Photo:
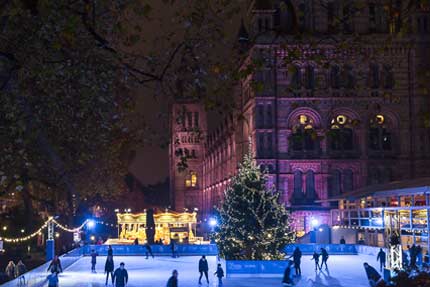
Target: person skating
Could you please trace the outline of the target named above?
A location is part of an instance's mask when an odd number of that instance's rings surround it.
[[[288,287],[286,286],[291,286],[293,285],[293,281],[291,279],[291,269],[292,261],[290,260],[288,260],[286,268],[284,272],[282,283],[283,283],[283,286]]]
[[[172,272],[172,276],[169,279],[167,283],[166,287],[178,287],[178,272],[177,270],[173,270]]]
[[[176,245],[174,240],[172,239],[171,238],[170,244],[170,248],[172,253],[172,257],[175,258],[177,257],[176,252]]]
[[[383,268],[385,268],[386,264],[386,254],[383,250],[382,248],[381,248],[377,255],[377,261],[381,262],[380,263],[380,270],[382,273]]]
[[[222,279],[224,276],[224,269],[223,271],[222,267],[220,263],[218,263],[216,272],[213,274],[217,276],[218,280],[218,286],[222,286],[223,284]]]
[[[15,277],[15,265],[13,261],[9,261],[9,262],[5,269],[5,273],[9,279],[10,280],[14,279]]]
[[[139,243],[138,238],[135,238],[134,243],[134,245],[139,245]]]
[[[149,254],[153,259],[154,257],[154,256],[152,252],[152,249],[149,243],[147,243],[145,244],[146,254],[146,259],[150,258],[149,257]]]
[[[382,278],[380,274],[376,271],[376,269],[371,266],[366,262],[363,264],[364,266],[367,277],[369,281],[370,286],[377,287],[381,287],[386,286],[385,282]]]
[[[346,241],[344,237],[342,236],[340,240],[340,244],[346,244]]]
[[[108,256],[113,256],[113,250],[111,245],[109,245],[108,250]]]
[[[116,287],[126,287],[128,282],[128,273],[126,269],[125,270],[125,265],[122,261],[120,264],[120,267],[116,269],[113,275],[113,281]]]
[[[54,270],[51,270],[51,274],[47,276],[48,283],[48,287],[58,287],[59,281],[58,277],[58,273]]]
[[[106,287],[108,284],[109,274],[111,275],[112,285],[114,284],[114,280],[113,276],[114,266],[113,256],[109,255],[111,256],[107,256],[106,262],[105,265],[106,283],[105,282]]]
[[[25,285],[25,278],[23,274],[27,272],[26,266],[24,264],[20,259],[19,261],[15,267],[15,277],[20,279],[19,280],[20,285],[23,284]]]
[[[96,268],[95,268],[97,260],[98,253],[96,252],[94,251],[96,250],[91,250],[91,269],[92,273],[96,273]]]
[[[57,275],[63,271],[62,269],[61,262],[58,256],[55,256],[53,260],[51,262],[47,270],[48,271],[53,271],[58,274]]]
[[[295,271],[296,276],[300,276],[301,274],[301,261],[302,253],[298,246],[296,247],[293,253],[293,259]]]
[[[320,269],[320,271],[325,263],[326,270],[327,268],[328,270],[327,261],[329,257],[329,255],[325,248],[321,248],[321,254],[322,260]]]
[[[204,273],[207,282],[209,285],[208,272],[208,263],[204,254],[201,259],[199,261],[199,271],[200,275],[199,280],[199,284],[201,284],[201,280]]]
[[[321,269],[319,265],[319,258],[320,254],[319,254],[315,251],[313,254],[312,258],[311,259],[311,260],[315,260],[315,271],[319,270],[318,269],[322,270]]]

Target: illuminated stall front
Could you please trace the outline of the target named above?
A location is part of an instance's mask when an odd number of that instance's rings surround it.
[[[422,246],[424,250],[430,250],[430,241],[429,237],[430,227],[430,178],[423,178],[414,180],[394,182],[383,185],[378,185],[364,188],[330,199],[339,202],[339,209],[335,209],[331,210],[331,223],[334,229],[339,228],[349,228],[356,229],[358,233],[358,240],[362,240],[367,245],[384,246],[385,239],[384,235],[385,223],[387,216],[395,216],[399,218],[400,222],[401,243],[404,249],[409,245],[415,244]]]
[[[155,235],[154,239],[157,243],[161,241],[164,244],[169,244],[171,239],[181,243],[194,243],[201,242],[202,238],[196,236],[197,213],[195,212],[190,213],[186,212],[180,213],[166,211],[166,212],[154,214],[155,230]],[[140,243],[146,242],[147,215],[144,211],[143,213],[134,214],[128,213],[117,213],[119,239],[119,243],[131,243],[137,238]]]

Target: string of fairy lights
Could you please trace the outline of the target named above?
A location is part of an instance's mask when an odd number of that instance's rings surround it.
[[[110,227],[118,227],[118,225],[112,224],[106,222],[100,221],[93,221],[88,219],[83,222],[80,226],[73,228],[68,228],[67,226],[63,225],[57,221],[54,217],[49,217],[42,225],[42,226],[32,233],[24,236],[22,237],[13,238],[3,237],[0,236],[0,241],[3,241],[9,243],[19,243],[27,241],[33,238],[42,234],[42,230],[43,232],[48,226],[51,222],[54,224],[63,231],[72,233],[81,231],[87,224],[92,223],[97,224],[101,224]]]

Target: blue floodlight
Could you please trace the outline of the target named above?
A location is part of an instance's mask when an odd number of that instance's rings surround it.
[[[215,227],[217,224],[217,220],[215,218],[211,218],[209,221],[209,225],[212,227]]]
[[[96,224],[94,220],[90,219],[88,220],[87,221],[87,227],[91,229],[95,227]]]

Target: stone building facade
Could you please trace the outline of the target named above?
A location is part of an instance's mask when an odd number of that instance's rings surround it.
[[[367,0],[347,1],[302,1],[274,0],[270,1],[255,1],[249,10],[247,25],[242,25],[239,36],[243,60],[243,70],[252,65],[259,67],[240,82],[235,93],[244,119],[239,121],[236,115],[226,116],[216,130],[208,132],[198,144],[199,157],[192,165],[198,176],[196,193],[192,193],[195,206],[203,210],[203,217],[208,216],[219,202],[247,147],[248,138],[252,139],[256,160],[268,174],[269,184],[274,185],[284,203],[293,213],[297,230],[304,233],[310,230],[313,224],[329,223],[330,204],[320,201],[364,186],[430,175],[430,135],[429,120],[430,102],[428,94],[430,79],[420,82],[420,78],[429,74],[429,61],[430,17],[428,7],[417,4],[408,9],[407,20],[401,23],[392,19],[380,1]],[[173,177],[173,194],[183,198],[184,178]],[[408,23],[408,31],[403,37],[393,36],[406,29],[402,23]],[[177,208],[190,207],[182,200],[176,200]],[[297,31],[306,32],[307,37],[297,39]],[[351,13],[351,9],[360,9],[360,13]],[[340,48],[339,42],[346,43]],[[407,1],[397,1],[402,5]],[[201,108],[200,115],[205,115]]]

